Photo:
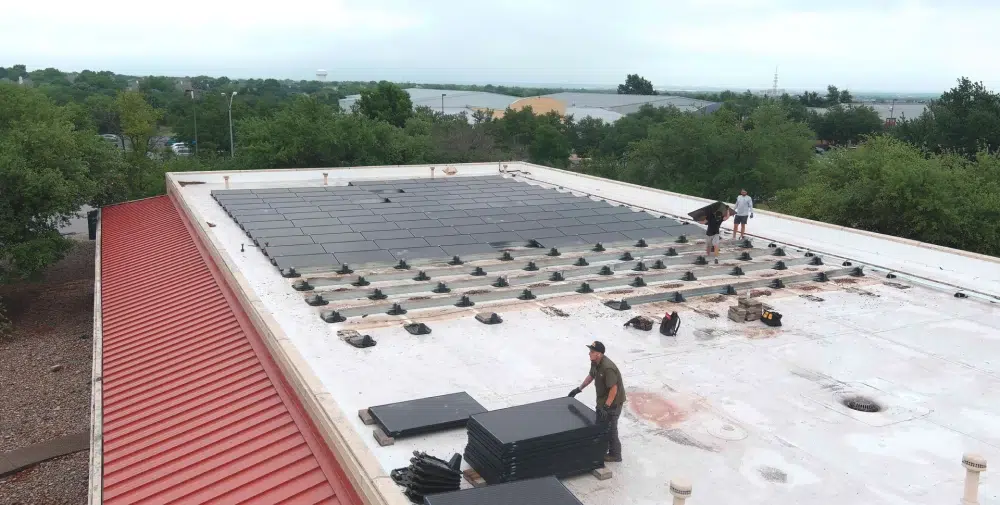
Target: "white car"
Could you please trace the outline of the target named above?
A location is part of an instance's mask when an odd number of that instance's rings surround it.
[[[178,156],[190,156],[192,153],[190,149],[186,144],[182,143],[175,143],[171,145],[171,149],[174,154]]]

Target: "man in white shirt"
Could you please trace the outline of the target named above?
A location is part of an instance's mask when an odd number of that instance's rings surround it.
[[[735,239],[738,228],[740,233],[740,239],[745,239],[745,231],[747,220],[753,216],[753,203],[751,197],[748,196],[746,190],[742,189],[736,200],[736,214],[734,222],[733,234]]]

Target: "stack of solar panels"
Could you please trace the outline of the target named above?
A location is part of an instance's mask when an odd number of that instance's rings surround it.
[[[581,501],[574,496],[561,482],[554,477],[534,479],[451,492],[425,497],[424,505],[582,505]]]
[[[415,503],[422,503],[425,496],[440,493],[459,490],[461,478],[461,455],[455,453],[450,461],[445,461],[422,452],[414,451],[414,457],[410,459],[411,465],[407,467],[393,470],[389,474],[396,484],[404,487],[404,494]]]
[[[590,471],[603,466],[607,447],[607,425],[596,421],[596,413],[574,398],[559,398],[473,415],[467,423],[468,443],[464,453],[467,462],[490,484],[547,476],[564,477]]]

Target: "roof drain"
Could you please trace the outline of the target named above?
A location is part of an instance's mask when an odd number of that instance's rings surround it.
[[[880,412],[883,408],[878,403],[871,399],[864,396],[857,395],[851,396],[842,399],[842,404],[850,409],[861,412],[872,413]]]

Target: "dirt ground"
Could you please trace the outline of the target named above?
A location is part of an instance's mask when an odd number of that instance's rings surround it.
[[[0,340],[0,383],[2,387],[0,406],[0,453],[65,435],[89,431],[94,262],[95,242],[74,240],[74,247],[62,261],[50,267],[40,282],[0,286],[0,298],[13,325],[13,335]],[[88,453],[84,451],[49,461],[11,476],[0,478],[0,505],[69,504],[87,503]]]

